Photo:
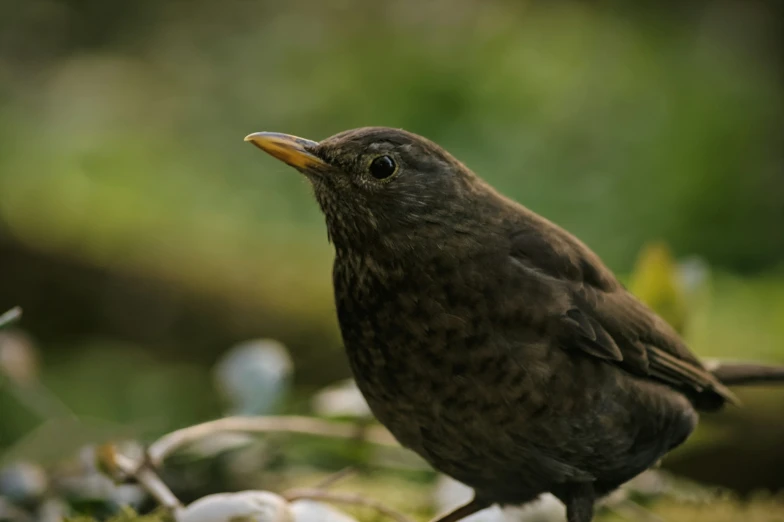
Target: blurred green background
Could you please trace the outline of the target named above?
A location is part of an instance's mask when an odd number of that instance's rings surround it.
[[[21,327],[39,352],[42,381],[75,413],[107,421],[144,424],[154,434],[220,415],[223,407],[212,383],[211,367],[231,345],[251,338],[275,338],[289,347],[294,363],[294,387],[282,411],[307,412],[309,396],[319,388],[349,375],[338,335],[331,296],[331,250],[318,209],[303,178],[242,141],[249,132],[272,129],[318,140],[348,128],[369,125],[403,127],[440,143],[502,191],[577,234],[664,315],[679,325],[699,355],[784,362],[784,7],[776,1],[663,2],[367,1],[138,0],[130,3],[89,0],[0,0],[0,312],[17,304],[26,310]],[[742,394],[754,406],[706,420],[732,431],[729,439],[702,430],[671,465],[680,473],[745,491],[784,488],[784,393],[765,389]],[[41,421],[15,397],[0,389],[0,451],[20,440]],[[664,258],[645,248],[660,243]]]

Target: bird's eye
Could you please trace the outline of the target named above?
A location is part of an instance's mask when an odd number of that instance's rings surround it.
[[[396,170],[396,165],[393,159],[388,156],[381,156],[374,159],[371,163],[369,169],[372,176],[377,179],[385,179],[391,176]]]

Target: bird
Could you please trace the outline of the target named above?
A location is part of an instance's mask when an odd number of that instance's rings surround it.
[[[338,133],[319,142],[278,132],[254,132],[244,139],[305,175],[323,214],[334,255],[332,275],[337,318],[350,369],[373,414],[403,446],[417,453],[437,470],[474,489],[473,500],[433,519],[438,522],[454,522],[488,507],[522,505],[550,492],[565,505],[568,522],[591,522],[595,502],[653,465],[688,438],[697,425],[699,414],[739,402],[729,385],[784,381],[784,367],[748,363],[713,363],[710,370],[695,356],[671,326],[629,292],[594,251],[564,228],[505,196],[435,142],[406,130],[383,127],[363,127]]]

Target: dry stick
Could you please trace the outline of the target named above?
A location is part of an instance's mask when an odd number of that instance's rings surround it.
[[[283,432],[322,436],[346,439],[354,439],[357,433],[354,426],[307,417],[297,416],[243,417],[238,416],[218,419],[180,429],[163,436],[151,444],[147,451],[149,461],[154,468],[159,468],[167,457],[182,447],[204,437],[224,432],[261,433]],[[374,426],[366,429],[364,441],[383,446],[401,447],[386,429]]]
[[[60,417],[67,417],[76,418],[75,414],[53,393],[47,388],[33,375],[32,379],[23,382],[15,377],[11,372],[6,372],[0,365],[0,386],[6,378],[9,385],[9,389],[16,399],[32,412],[44,420]],[[22,315],[22,308],[17,306],[0,315],[0,329],[9,326],[19,320]]]
[[[353,466],[348,466],[326,477],[314,487],[317,489],[326,489],[332,486],[339,481],[343,479],[358,472]]]
[[[282,496],[288,501],[292,502],[296,500],[316,500],[342,504],[346,504],[367,507],[374,509],[380,513],[393,519],[397,522],[412,522],[409,518],[402,514],[386,506],[379,501],[356,494],[338,493],[334,492],[308,488],[295,488],[284,492]]]
[[[151,468],[148,462],[144,461],[140,464],[135,463],[133,460],[119,454],[115,453],[112,458],[112,463],[115,468],[124,475],[134,479],[162,506],[173,511],[183,508],[183,505],[157,474]]]
[[[76,415],[52,392],[37,380],[25,384],[21,384],[12,379],[7,377],[0,370],[0,386],[4,380],[10,385],[7,388],[16,400],[31,412],[44,421],[59,418],[66,418],[77,419]]]

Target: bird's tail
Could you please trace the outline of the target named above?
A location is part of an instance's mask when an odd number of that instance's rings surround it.
[[[706,360],[704,365],[719,381],[728,386],[748,385],[770,383],[779,383],[784,384],[784,366],[774,366],[750,362],[743,362],[712,360]]]

